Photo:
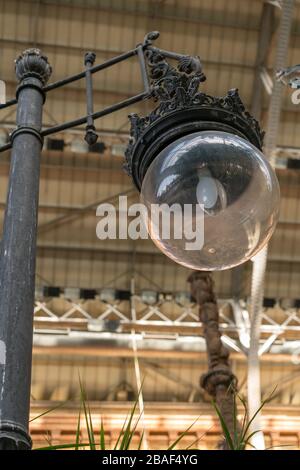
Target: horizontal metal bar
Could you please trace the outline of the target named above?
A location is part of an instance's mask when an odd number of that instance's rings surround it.
[[[0,147],[0,152],[3,152],[10,149],[12,147],[12,143],[10,142]]]
[[[98,205],[105,203],[110,202],[122,195],[127,195],[134,191],[131,189],[127,189],[129,190],[122,191],[112,195],[100,200],[99,199],[83,206],[81,206],[74,214],[74,209],[71,213],[64,214],[46,222],[38,226],[38,232],[39,234],[46,231],[48,232],[51,228],[57,227],[57,225],[61,225],[63,223],[70,222],[84,214],[88,211],[92,209],[96,209]]]
[[[129,131],[120,129],[104,128],[97,128],[97,130],[102,136],[106,135],[119,138],[120,136],[125,138],[129,138]],[[8,131],[12,131],[15,127],[15,122],[11,121],[5,121],[4,123],[0,123],[0,129],[8,129]],[[85,127],[81,127],[81,128],[74,129],[72,130],[68,129],[67,132],[74,135],[80,135],[85,132]],[[46,123],[44,124],[43,125],[43,129],[47,129],[52,127],[54,123],[50,124]]]
[[[89,69],[92,74],[105,69],[120,62],[125,60],[137,54],[137,48],[136,48],[112,58],[100,64],[94,66]],[[85,77],[86,72],[85,70],[79,73],[65,78],[52,83],[43,88],[43,92],[48,92],[52,90],[56,89],[65,85],[79,80]],[[11,106],[17,104],[17,99],[15,98],[3,104],[0,104],[0,110]]]
[[[112,256],[117,255],[123,255],[130,256],[131,251],[126,249],[120,250],[120,246],[116,244],[116,248],[111,249],[107,250],[103,248],[99,248],[95,245],[69,245],[61,244],[63,245],[53,244],[39,244],[38,247],[39,250],[50,250],[70,252],[77,252],[86,253],[101,254],[104,252],[108,253]],[[268,256],[268,263],[283,263],[300,264],[300,257]],[[148,250],[138,251],[135,254],[139,257],[149,257],[149,256],[162,259],[162,253],[156,250]]]
[[[96,112],[91,115],[94,120],[98,119],[116,111],[124,108],[131,105],[148,98],[151,96],[151,89],[150,91],[146,91],[115,104],[103,109],[103,110]],[[51,127],[46,129],[41,132],[42,137],[48,136],[58,132],[61,132],[66,130],[86,123],[89,116],[84,116],[84,117],[58,125]],[[0,148],[0,152],[8,150],[12,147],[12,143],[10,142]]]
[[[133,56],[138,54],[138,47],[127,52],[108,60],[101,64],[96,65],[90,68],[89,70],[92,74],[105,69],[112,66]],[[48,92],[84,78],[86,75],[86,70],[79,73],[68,77],[50,84],[43,88],[43,92]],[[0,110],[5,109],[18,103],[16,98],[5,103],[0,105]],[[8,143],[0,148],[0,152],[6,151],[12,147],[11,143]],[[146,91],[149,92],[149,87],[146,87]],[[75,126],[80,124],[73,123],[74,127]],[[86,120],[79,122],[82,123],[86,122]],[[71,126],[63,128],[67,129]],[[140,56],[139,58],[140,62],[141,60]]]
[[[147,49],[151,51],[160,53],[165,57],[170,59],[179,60],[186,55],[169,51],[152,46],[148,46],[148,48]]]
[[[169,319],[168,321],[150,320],[138,320],[134,322],[129,318],[125,320],[120,320],[121,325],[127,324],[132,326],[132,328],[140,326],[142,327],[149,326],[159,328],[167,326],[171,328],[174,327],[182,327],[193,330],[201,328],[203,326],[201,322],[189,322],[173,320]],[[84,324],[88,324],[90,320],[86,318],[70,318],[66,319],[58,316],[55,319],[48,316],[37,316],[33,318],[35,322],[46,323],[57,323],[58,326],[61,323],[68,323],[68,327],[71,328],[71,325]],[[300,326],[289,325],[287,326],[283,326],[279,325],[261,325],[261,333],[276,333],[279,335],[286,331],[295,332],[300,332]],[[241,329],[236,325],[230,325],[226,323],[220,323],[219,326],[221,331],[226,332],[237,332]],[[101,321],[94,320],[93,325],[101,324]]]
[[[87,354],[96,356],[98,354],[103,356],[105,349],[110,357],[116,356],[120,357],[122,349],[123,354],[127,356],[128,352],[132,350],[132,334],[124,333],[92,332],[78,331],[66,332],[66,334],[52,334],[51,332],[40,334],[38,330],[35,330],[33,344],[38,352],[51,355],[63,350],[67,355],[69,351],[72,355],[77,354],[83,356]],[[186,354],[195,352],[195,359],[199,359],[198,353],[207,351],[204,338],[197,336],[179,335],[173,340],[160,338],[158,339],[146,339],[142,333],[135,333],[140,358],[145,356],[144,352],[152,352],[152,356],[156,353],[159,357],[166,357],[167,353],[177,352],[179,356],[183,358]],[[271,360],[278,355],[281,361],[285,358],[281,355],[285,355],[290,363],[290,355],[298,350],[300,342],[291,340],[282,345],[273,345],[268,354],[263,355],[261,360]],[[244,355],[238,356],[244,361]],[[236,359],[236,353],[233,353]]]
[[[6,102],[7,103],[0,104],[0,110],[3,109],[4,109],[11,106],[16,104],[17,103],[17,99],[15,98],[13,99]]]
[[[90,73],[95,73],[101,70],[103,70],[129,58],[137,54],[137,48],[136,48],[106,61],[100,64],[94,66],[89,69]],[[47,92],[65,85],[81,79],[85,77],[87,71],[83,71],[74,75],[58,81],[50,84],[42,89]]]
[[[139,94],[118,103],[110,106],[100,111],[96,112],[91,115],[94,120],[98,119],[104,116],[126,107],[150,97],[151,92],[143,92]],[[44,137],[59,132],[63,131],[70,128],[78,126],[87,122],[88,115],[81,118],[61,124],[61,125],[54,126],[43,131],[40,133]]]

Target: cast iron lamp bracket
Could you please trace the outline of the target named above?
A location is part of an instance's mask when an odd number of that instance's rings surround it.
[[[258,122],[246,109],[240,97],[237,89],[230,89],[224,97],[211,96],[199,90],[200,84],[206,80],[199,56],[194,57],[172,53],[153,47],[146,37],[145,44],[145,55],[150,77],[151,97],[160,104],[146,116],[142,117],[135,113],[130,114],[131,128],[130,133],[131,137],[125,154],[126,160],[124,167],[127,172],[133,179],[135,185],[140,191],[143,179],[149,166],[162,149],[175,140],[185,135],[202,130],[211,130],[228,132],[244,138],[261,150],[262,146],[263,135]],[[177,61],[177,66],[173,66],[166,59],[169,58]]]
[[[134,113],[129,115],[131,123],[131,138],[126,153],[125,169],[139,190],[148,166],[163,146],[186,134],[202,130],[218,130],[230,132],[242,136],[261,150],[263,135],[258,123],[246,110],[237,89],[232,89],[223,97],[213,97],[199,90],[199,86],[206,78],[203,73],[200,58],[171,52],[153,46],[152,42],[160,36],[158,30],[147,34],[142,43],[131,50],[100,64],[94,65],[95,57],[94,52],[87,52],[84,59],[85,67],[84,71],[47,85],[46,81],[51,72],[49,64],[43,81],[44,87],[40,90],[44,95],[51,91],[82,79],[86,79],[87,115],[83,117],[44,129],[40,133],[42,138],[86,123],[85,140],[91,145],[96,142],[97,136],[94,121],[138,102],[151,98],[160,104],[148,115],[143,118]],[[138,57],[144,89],[141,93],[99,111],[94,111],[92,75],[134,56]],[[31,81],[35,73],[40,74],[40,61],[46,59],[38,49],[29,49],[22,54],[24,67],[30,67]],[[18,99],[18,90],[16,98],[0,105],[0,110],[16,104]],[[12,145],[12,139],[0,148],[0,152],[10,149]],[[177,61],[177,66],[171,65],[167,60]]]

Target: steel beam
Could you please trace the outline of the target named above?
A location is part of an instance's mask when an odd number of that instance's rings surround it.
[[[68,334],[57,333],[49,334],[38,332],[34,333],[33,350],[35,355],[43,356],[60,357],[64,355],[72,357],[113,357],[117,358],[124,357],[134,357],[134,353],[132,349],[132,337],[131,333],[97,333],[73,331]],[[138,358],[154,358],[167,359],[171,358],[184,359],[193,359],[207,364],[205,338],[192,336],[179,336],[173,340],[160,338],[157,334],[156,339],[149,339],[142,333],[136,333],[136,339],[138,347]],[[273,345],[270,351],[260,358],[261,362],[284,363],[291,364],[291,355],[300,349],[300,341],[288,341],[282,345]],[[244,354],[232,350],[230,354],[234,360],[245,363],[246,359]]]
[[[94,201],[84,206],[80,207],[77,211],[73,211],[72,213],[67,213],[51,220],[40,225],[38,229],[39,233],[47,232],[52,229],[67,223],[73,222],[84,215],[88,212],[93,209],[95,210],[98,206],[98,205],[112,201],[120,196],[124,195],[128,195],[134,191],[133,189],[129,189],[129,190],[121,192],[103,199]]]
[[[261,78],[261,72],[263,67],[266,67],[266,61],[272,36],[275,25],[275,9],[274,5],[264,2],[262,8],[259,37],[257,47],[255,66],[255,72],[252,91],[251,106],[251,114],[259,121],[261,117],[263,84]],[[242,265],[232,269],[232,277],[231,282],[232,296],[237,299],[240,297],[243,291],[243,282],[245,270],[245,266]]]
[[[266,62],[275,26],[275,6],[269,3],[263,2],[260,26],[260,30],[257,48],[255,66],[255,74],[252,91],[251,109],[251,113],[255,118],[259,120],[261,116],[263,84],[261,78],[261,72],[263,67],[266,67]]]
[[[255,414],[261,405],[259,340],[260,336],[260,330],[262,319],[262,309],[265,275],[268,252],[267,244],[254,258],[251,291],[251,310],[250,318],[251,324],[250,341],[250,345],[248,357],[248,399],[249,415],[255,417],[250,426],[250,430],[253,434],[252,443],[257,449],[264,449],[265,447],[263,434],[260,430],[260,413]],[[281,98],[282,94],[281,85],[278,81],[274,81],[268,116],[264,146],[265,155],[274,163],[274,153],[280,124]],[[293,17],[294,0],[284,0],[278,34],[276,50],[275,68],[280,69],[285,66]]]

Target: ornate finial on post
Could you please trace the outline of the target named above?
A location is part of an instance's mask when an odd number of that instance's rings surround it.
[[[19,82],[27,78],[32,77],[39,79],[42,83],[43,87],[47,83],[50,77],[52,72],[52,68],[48,62],[48,59],[39,49],[33,48],[24,51],[15,61],[15,70],[17,78]]]

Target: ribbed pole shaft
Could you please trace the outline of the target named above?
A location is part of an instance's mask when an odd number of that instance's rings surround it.
[[[45,57],[36,48],[23,52],[16,62],[16,75],[20,82],[17,92],[18,103],[17,108],[17,127],[12,136],[12,149],[7,201],[4,222],[1,252],[0,293],[0,449],[9,449],[14,450],[31,449],[31,440],[28,433],[31,374],[35,274],[36,240],[39,185],[40,159],[42,140],[40,134],[42,122],[42,108],[44,100],[43,87],[50,75],[51,69]]]

